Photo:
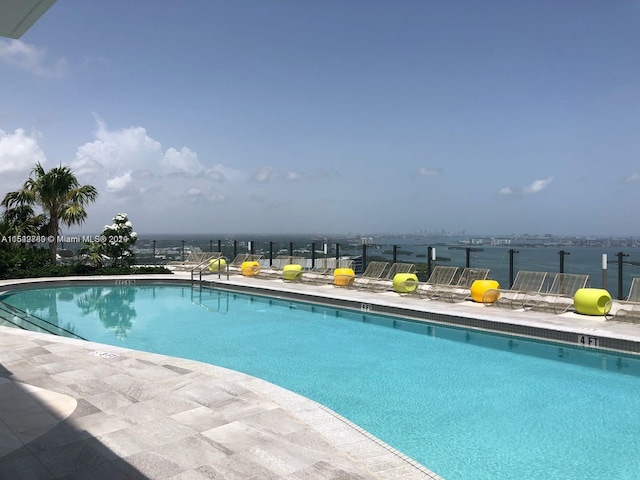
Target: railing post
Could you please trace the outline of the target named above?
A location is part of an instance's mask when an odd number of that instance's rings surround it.
[[[316,251],[315,253],[316,247],[316,246],[315,242],[312,242],[311,247],[311,268],[313,269],[315,266],[315,257]]]
[[[363,273],[366,269],[367,261],[367,245],[368,244],[364,243],[362,245],[362,263]]]
[[[628,254],[624,254],[623,252],[619,252],[615,254],[618,258],[618,297],[617,295],[618,300],[624,300],[623,291],[623,258],[628,256]]]
[[[294,246],[293,242],[290,242],[289,245],[289,256],[291,256],[292,258],[293,254]]]
[[[393,263],[395,264],[397,261],[397,250],[398,246],[397,245],[393,245],[392,262]]]
[[[340,252],[340,244],[338,243],[335,244],[336,256],[336,266],[340,265],[339,264]]]
[[[219,238],[218,243],[218,252],[221,253],[222,253],[222,242]]]
[[[559,269],[559,273],[564,273],[564,259],[565,255],[569,255],[570,253],[563,250],[562,250],[557,253],[560,255],[560,262]]]
[[[234,240],[233,243],[233,257],[234,259],[237,255],[237,240]]]
[[[466,263],[465,261],[466,268],[470,268],[470,253],[473,252],[481,251],[481,249],[474,248],[470,247],[466,247],[465,249],[466,253]]]
[[[182,261],[185,261],[184,251],[185,245],[185,240],[182,240],[181,243],[181,253]]]
[[[514,254],[520,252],[513,249],[509,249],[509,287],[510,289],[513,285],[514,281]]]
[[[269,244],[269,266],[272,266],[273,262],[273,241],[270,241]]]
[[[152,240],[152,252],[153,262],[155,265],[156,259],[156,240]]]
[[[434,256],[435,250],[433,247],[429,246],[427,248],[427,279],[431,276],[432,268],[432,256]]]
[[[607,288],[608,273],[607,271],[608,265],[607,254],[602,254],[602,288],[606,290]]]

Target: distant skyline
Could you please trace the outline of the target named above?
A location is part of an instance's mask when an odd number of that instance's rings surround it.
[[[639,236],[640,228],[634,211],[640,196],[640,1],[463,0],[452,2],[429,0],[242,0],[128,1],[94,2],[68,0],[56,2],[20,40],[0,39],[0,196],[19,188],[37,161],[45,166],[70,165],[83,183],[93,184],[100,193],[85,225],[69,232],[99,232],[119,212],[126,212],[137,231],[172,234],[195,233],[323,234],[388,232],[463,231],[471,235],[545,234],[591,236]]]

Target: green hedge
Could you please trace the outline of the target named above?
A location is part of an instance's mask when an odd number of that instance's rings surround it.
[[[0,250],[0,279],[8,279],[42,277],[55,277],[89,275],[116,275],[139,274],[170,273],[172,272],[162,266],[146,267],[106,267],[98,268],[88,265],[81,264],[57,265],[50,265],[48,250],[40,248],[16,248]]]

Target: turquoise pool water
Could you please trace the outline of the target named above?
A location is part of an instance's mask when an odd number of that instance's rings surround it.
[[[464,479],[637,479],[640,468],[640,367],[634,358],[437,326],[418,324],[397,319],[218,291],[158,285],[133,287],[95,286],[20,291],[4,296],[1,300],[60,325],[67,326],[92,341],[194,359],[238,370],[267,380],[321,402],[449,480]]]

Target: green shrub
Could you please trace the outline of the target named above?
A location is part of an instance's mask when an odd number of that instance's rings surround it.
[[[14,249],[0,249],[0,279],[11,279],[45,277],[79,276],[94,275],[115,275],[171,273],[171,271],[162,266],[144,267],[128,266],[124,265],[115,267],[97,267],[80,263],[68,264],[58,264],[54,265],[50,263],[48,250],[43,248],[16,248]]]

